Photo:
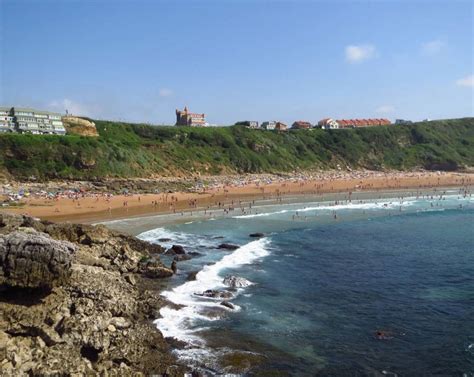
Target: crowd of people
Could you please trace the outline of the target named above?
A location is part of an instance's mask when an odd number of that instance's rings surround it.
[[[51,217],[60,214],[69,214],[74,211],[91,212],[108,212],[109,216],[127,216],[130,211],[178,213],[204,211],[206,216],[212,216],[219,212],[225,215],[238,213],[242,215],[259,213],[252,207],[256,200],[270,200],[276,203],[283,203],[285,197],[295,195],[318,196],[326,193],[347,192],[346,201],[351,202],[354,198],[353,194],[360,191],[375,191],[379,190],[413,188],[417,189],[442,187],[446,185],[464,187],[470,187],[473,182],[470,174],[438,172],[385,172],[363,171],[324,171],[281,175],[259,174],[202,177],[182,180],[182,187],[187,187],[186,191],[159,190],[155,189],[153,193],[127,189],[117,190],[108,190],[107,186],[97,187],[88,182],[55,182],[27,184],[18,184],[10,183],[0,186],[0,203],[3,199],[4,207],[16,204],[30,214],[39,216],[43,213]],[[157,184],[163,187],[163,181],[156,180]],[[299,214],[294,214],[295,220],[300,218]],[[333,213],[333,217],[337,220],[337,213]],[[171,185],[177,183],[168,179]]]

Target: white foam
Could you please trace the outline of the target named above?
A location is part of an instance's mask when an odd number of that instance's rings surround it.
[[[349,203],[333,205],[323,204],[315,206],[296,208],[291,210],[287,209],[279,211],[235,216],[232,218],[239,219],[248,219],[258,217],[265,217],[279,214],[300,212],[319,211],[353,210],[361,210],[384,209],[392,209],[402,207],[406,207],[414,205],[417,201],[413,200],[406,200],[402,201],[395,199],[395,200],[375,202],[375,201],[360,203]]]
[[[395,200],[391,201],[372,202],[360,203],[352,203],[332,205],[328,205],[304,208],[296,211],[300,212],[304,212],[322,210],[329,210],[333,211],[338,210],[360,210],[383,209],[392,209],[402,207],[407,207],[415,204],[415,201],[400,201]]]
[[[204,341],[193,333],[197,331],[201,331],[203,328],[193,328],[193,325],[199,320],[210,321],[220,319],[217,317],[210,317],[203,314],[210,307],[217,307],[222,308],[218,301],[206,299],[195,294],[211,289],[221,289],[226,287],[223,283],[223,276],[219,275],[228,268],[235,268],[246,264],[250,264],[259,259],[269,255],[267,248],[269,244],[269,240],[264,238],[251,242],[241,247],[230,254],[226,255],[220,260],[214,264],[206,266],[196,275],[196,280],[187,282],[169,291],[164,292],[161,294],[174,304],[183,305],[185,306],[176,310],[169,307],[165,307],[160,310],[161,317],[154,322],[165,337],[172,337],[178,340],[183,341],[194,347],[200,347],[204,346]]]
[[[264,217],[277,214],[281,214],[289,212],[289,210],[280,210],[282,211],[273,212],[269,212],[254,214],[245,215],[233,216],[233,218],[238,219],[252,218],[259,217]]]
[[[163,228],[157,228],[149,231],[144,232],[138,235],[137,238],[153,243],[157,243],[166,247],[170,247],[174,244],[192,245],[197,246],[214,247],[216,243],[205,236],[191,234],[179,232],[174,232],[170,230]],[[159,241],[159,239],[170,239],[170,241]]]
[[[157,242],[158,239],[162,238],[166,238],[173,239],[180,235],[178,234],[180,233],[173,232],[168,230],[164,228],[157,228],[141,233],[136,237],[146,241],[153,242]]]

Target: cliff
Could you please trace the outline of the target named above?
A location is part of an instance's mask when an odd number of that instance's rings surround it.
[[[171,376],[182,375],[184,369],[178,365],[168,351],[168,346],[160,332],[151,324],[162,304],[158,291],[144,288],[144,275],[152,266],[153,277],[171,276],[172,271],[164,266],[159,259],[162,248],[100,226],[57,224],[39,221],[27,217],[15,216],[0,213],[0,369],[4,375],[93,375],[101,374],[120,375],[145,375],[166,373]]]
[[[234,173],[277,173],[298,170],[350,168],[355,169],[386,170],[392,169],[401,170],[421,169],[454,171],[474,166],[474,118],[424,122],[408,125],[395,125],[353,129],[327,130],[314,129],[283,132],[246,129],[241,126],[202,128],[154,126],[102,121],[95,121],[99,137],[40,135],[0,134],[0,175],[20,180],[76,179],[95,180],[106,178],[125,178],[166,176],[175,177],[203,174],[210,175]]]

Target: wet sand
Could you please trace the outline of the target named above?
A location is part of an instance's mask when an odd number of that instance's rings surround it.
[[[296,178],[282,178],[268,183],[264,180],[255,179],[231,184],[223,184],[201,189],[199,192],[174,192],[155,194],[133,194],[108,196],[103,193],[95,193],[75,198],[61,197],[57,198],[31,197],[20,200],[21,207],[2,207],[4,211],[28,215],[57,222],[65,221],[87,223],[158,214],[189,212],[201,210],[210,211],[223,211],[227,208],[239,208],[240,201],[265,200],[281,200],[286,197],[319,195],[329,193],[372,191],[382,191],[402,189],[425,190],[431,188],[470,186],[474,184],[474,174],[464,173],[414,172],[407,173],[395,172],[390,173],[370,172],[353,172],[349,173],[330,173],[315,178],[310,176],[306,177],[300,175]]]

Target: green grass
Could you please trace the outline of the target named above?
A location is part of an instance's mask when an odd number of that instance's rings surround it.
[[[379,170],[390,169],[405,170],[419,168],[442,170],[455,170],[474,165],[474,118],[423,122],[410,125],[338,130],[300,130],[281,133],[274,131],[252,130],[239,126],[212,128],[201,128],[154,126],[103,121],[95,121],[100,137],[4,134],[0,136],[0,169],[19,179],[35,178],[41,180],[54,178],[73,179],[98,179],[106,177],[145,177],[155,174],[172,175],[200,172],[205,174],[236,173],[288,172],[298,169],[330,169],[338,166]]]

